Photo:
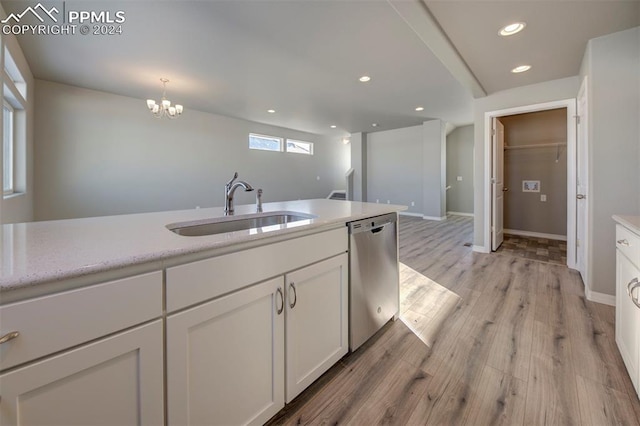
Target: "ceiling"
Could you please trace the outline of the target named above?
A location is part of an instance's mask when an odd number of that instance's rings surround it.
[[[578,74],[587,39],[640,25],[640,1],[572,1],[508,0],[493,2],[481,0],[421,2],[417,0],[354,0],[332,1],[322,0],[148,1],[40,1],[44,6],[67,10],[126,12],[121,35],[20,35],[18,39],[36,78],[143,99],[159,99],[161,91],[160,77],[170,78],[166,97],[185,106],[185,113],[197,110],[315,133],[339,136],[357,132],[389,129],[417,125],[433,117],[457,125],[472,123],[472,99],[494,91]],[[522,33],[505,40],[496,34],[499,28],[515,19],[528,22]],[[22,13],[28,1],[1,1],[6,13]],[[515,76],[508,71],[522,61],[532,63],[532,71]],[[373,78],[367,84],[357,81],[364,74]]]

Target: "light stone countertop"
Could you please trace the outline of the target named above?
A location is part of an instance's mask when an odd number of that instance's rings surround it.
[[[222,234],[194,237],[180,236],[167,229],[166,225],[178,222],[205,221],[223,216],[223,207],[62,220],[24,223],[3,225],[0,277],[0,295],[7,296],[9,292],[31,286],[46,284],[151,262],[156,262],[194,253],[272,237],[307,232],[373,216],[405,210],[405,206],[322,199],[264,203],[264,213],[280,211],[307,213],[318,217],[306,221],[269,227],[274,231],[257,233],[246,230]],[[255,214],[255,205],[235,206],[235,216]]]
[[[620,215],[614,215],[613,218],[615,221],[626,227],[635,233],[640,235],[640,216]]]

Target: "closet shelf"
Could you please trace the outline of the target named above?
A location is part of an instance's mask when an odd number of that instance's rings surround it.
[[[564,141],[560,143],[551,143],[535,144],[525,145],[509,146],[505,145],[504,148],[505,150],[518,149],[531,149],[535,148],[554,147],[566,146],[567,145]]]

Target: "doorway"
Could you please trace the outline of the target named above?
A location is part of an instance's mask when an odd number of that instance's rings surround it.
[[[575,122],[576,99],[566,100],[489,112],[485,114],[485,233],[485,252],[495,251],[500,244],[501,234],[517,233],[526,238],[526,233],[539,238],[567,238],[566,265],[575,269],[576,237],[576,130]],[[535,122],[535,113],[539,113],[538,118],[548,114],[564,117],[562,133],[564,137],[557,138],[558,128],[554,135],[544,137],[545,131],[536,133],[535,127],[530,136],[509,136],[509,122],[516,122],[524,116],[525,121]],[[500,126],[507,122],[506,138],[500,141]],[[521,165],[509,168],[509,157],[517,158]],[[540,171],[525,170],[536,162],[540,162]],[[501,182],[500,170],[506,163],[506,172]],[[555,209],[553,219],[549,221],[549,213]],[[554,176],[551,181],[548,175],[552,172]],[[501,207],[505,202],[507,207]]]

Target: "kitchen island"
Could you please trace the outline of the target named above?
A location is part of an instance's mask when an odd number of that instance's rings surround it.
[[[262,214],[255,214],[255,206],[236,206],[236,218],[298,213],[298,221],[202,236],[180,236],[168,228],[220,221],[224,211],[216,208],[6,225],[3,230],[2,274],[0,278],[0,336],[7,338],[0,346],[0,385],[3,390],[0,424],[14,424],[20,412],[21,423],[90,423],[97,419],[110,424],[213,424],[264,423],[347,352],[348,305],[347,222],[403,210],[402,206],[327,200],[305,200],[264,204]]]

